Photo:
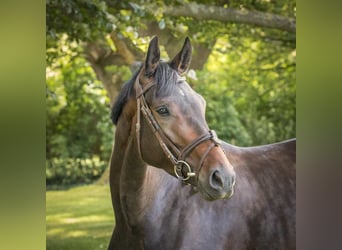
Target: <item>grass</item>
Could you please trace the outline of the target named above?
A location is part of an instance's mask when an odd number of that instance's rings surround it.
[[[109,185],[87,185],[64,190],[46,191],[46,249],[51,250],[88,250],[108,249],[107,248],[114,225],[114,217],[111,203]]]

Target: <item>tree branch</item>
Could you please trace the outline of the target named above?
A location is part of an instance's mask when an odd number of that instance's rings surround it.
[[[274,14],[251,10],[241,9],[226,8],[214,6],[210,6],[201,4],[193,3],[189,3],[181,6],[174,7],[176,6],[167,7],[163,12],[166,15],[176,17],[190,17],[199,20],[215,20],[223,22],[232,22],[250,24],[269,28],[273,28],[290,32],[295,34],[296,30],[296,23],[295,19],[290,18]]]
[[[106,66],[115,65],[119,66],[124,65],[131,67],[135,65],[136,61],[143,60],[144,54],[139,50],[134,48],[131,41],[123,37],[119,37],[115,32],[111,32],[110,36],[116,48],[116,51],[114,51],[107,45],[102,41],[91,43],[85,44],[85,57],[88,61],[92,67],[96,75],[98,80],[102,82],[104,87],[107,91],[110,101],[112,106],[119,91],[120,91],[121,85],[123,81],[122,76],[122,72],[111,72],[106,69]]]
[[[190,34],[188,32],[178,33],[177,37],[173,34],[172,30],[168,27],[164,28],[165,29],[160,29],[158,23],[154,21],[150,22],[145,22],[147,29],[140,29],[139,32],[140,36],[149,36],[158,35],[159,39],[161,45],[162,43],[167,53],[170,58],[170,60],[178,53],[184,42],[185,37]],[[195,41],[191,41],[193,46],[194,50],[193,56],[192,54],[191,68],[197,70],[197,69],[202,70],[211,52],[211,50],[206,44],[202,44]],[[211,45],[214,45],[216,41],[216,37],[211,37],[207,39]]]
[[[122,56],[125,60],[125,64],[129,65],[133,64],[136,60],[136,56],[129,50],[125,42],[121,39],[119,37],[115,32],[111,32],[110,36],[117,50],[117,53]]]

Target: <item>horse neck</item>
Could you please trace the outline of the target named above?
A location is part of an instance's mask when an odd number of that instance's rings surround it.
[[[132,120],[134,116],[134,104],[130,104],[125,106],[125,108],[117,124],[116,128],[114,146],[111,157],[110,168],[110,184],[112,196],[114,198],[114,196],[118,196],[120,191],[120,181],[122,168],[124,157],[127,147],[132,128]],[[119,203],[118,199],[113,199],[113,202]],[[131,106],[127,108],[126,106]],[[114,206],[118,204],[113,204]]]
[[[292,194],[295,192],[295,176],[296,172],[295,167],[295,145],[291,142],[284,142],[278,143],[253,147],[239,147],[224,143],[222,145],[226,152],[228,159],[234,167],[237,176],[236,185],[236,195],[244,196],[251,195],[247,198],[252,200],[256,197],[260,197],[260,192],[273,202],[273,198],[280,196],[285,197],[288,203],[294,202]]]
[[[136,136],[135,123],[135,115],[130,123],[124,124],[125,126],[124,130],[130,129],[130,133],[123,136],[121,136],[121,145],[126,144],[126,147],[121,151],[121,155],[119,156],[122,160],[120,171],[119,187],[118,187],[120,200],[119,200],[121,209],[124,215],[126,221],[131,228],[136,228],[140,223],[142,218],[146,213],[146,208],[150,199],[146,194],[146,182],[150,181],[149,174],[149,168],[141,159],[138,152],[138,148]],[[117,131],[118,135],[122,131]]]

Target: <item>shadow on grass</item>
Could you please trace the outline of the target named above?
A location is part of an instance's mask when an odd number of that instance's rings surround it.
[[[46,191],[51,191],[56,190],[54,191],[63,190],[67,190],[78,187],[87,186],[87,184],[73,184],[71,185],[46,185]]]
[[[107,249],[108,245],[114,225],[114,217],[110,197],[109,186],[90,185],[88,186],[74,187],[67,190],[53,190],[47,191],[46,196],[46,248],[50,250],[55,250],[64,249],[62,250],[80,249],[84,250],[91,249]]]
[[[49,250],[54,250],[58,249],[62,250],[74,250],[93,249],[91,250],[107,249],[108,245],[108,239],[103,237],[104,238],[93,239],[92,237],[86,236],[82,236],[82,237],[59,239],[56,238],[47,240],[47,244],[46,249]]]
[[[108,245],[113,225],[113,221],[106,221],[108,222],[75,223],[71,226],[61,225],[49,226],[48,229],[46,245],[47,245],[47,249],[55,250],[60,249],[66,250],[77,249],[106,249]]]

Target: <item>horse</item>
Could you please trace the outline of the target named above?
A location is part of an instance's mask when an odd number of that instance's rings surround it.
[[[240,147],[229,144],[217,138],[215,131],[209,129],[205,119],[205,100],[190,87],[183,75],[190,67],[192,48],[189,38],[185,39],[184,45],[177,55],[169,62],[161,61],[158,37],[154,37],[149,44],[145,61],[130,80],[124,85],[112,109],[112,121],[116,125],[115,142],[110,163],[110,189],[115,218],[115,225],[108,249],[161,249],[165,250],[184,249],[190,250],[215,249],[295,249],[295,218],[296,138],[272,144],[252,147]]]

